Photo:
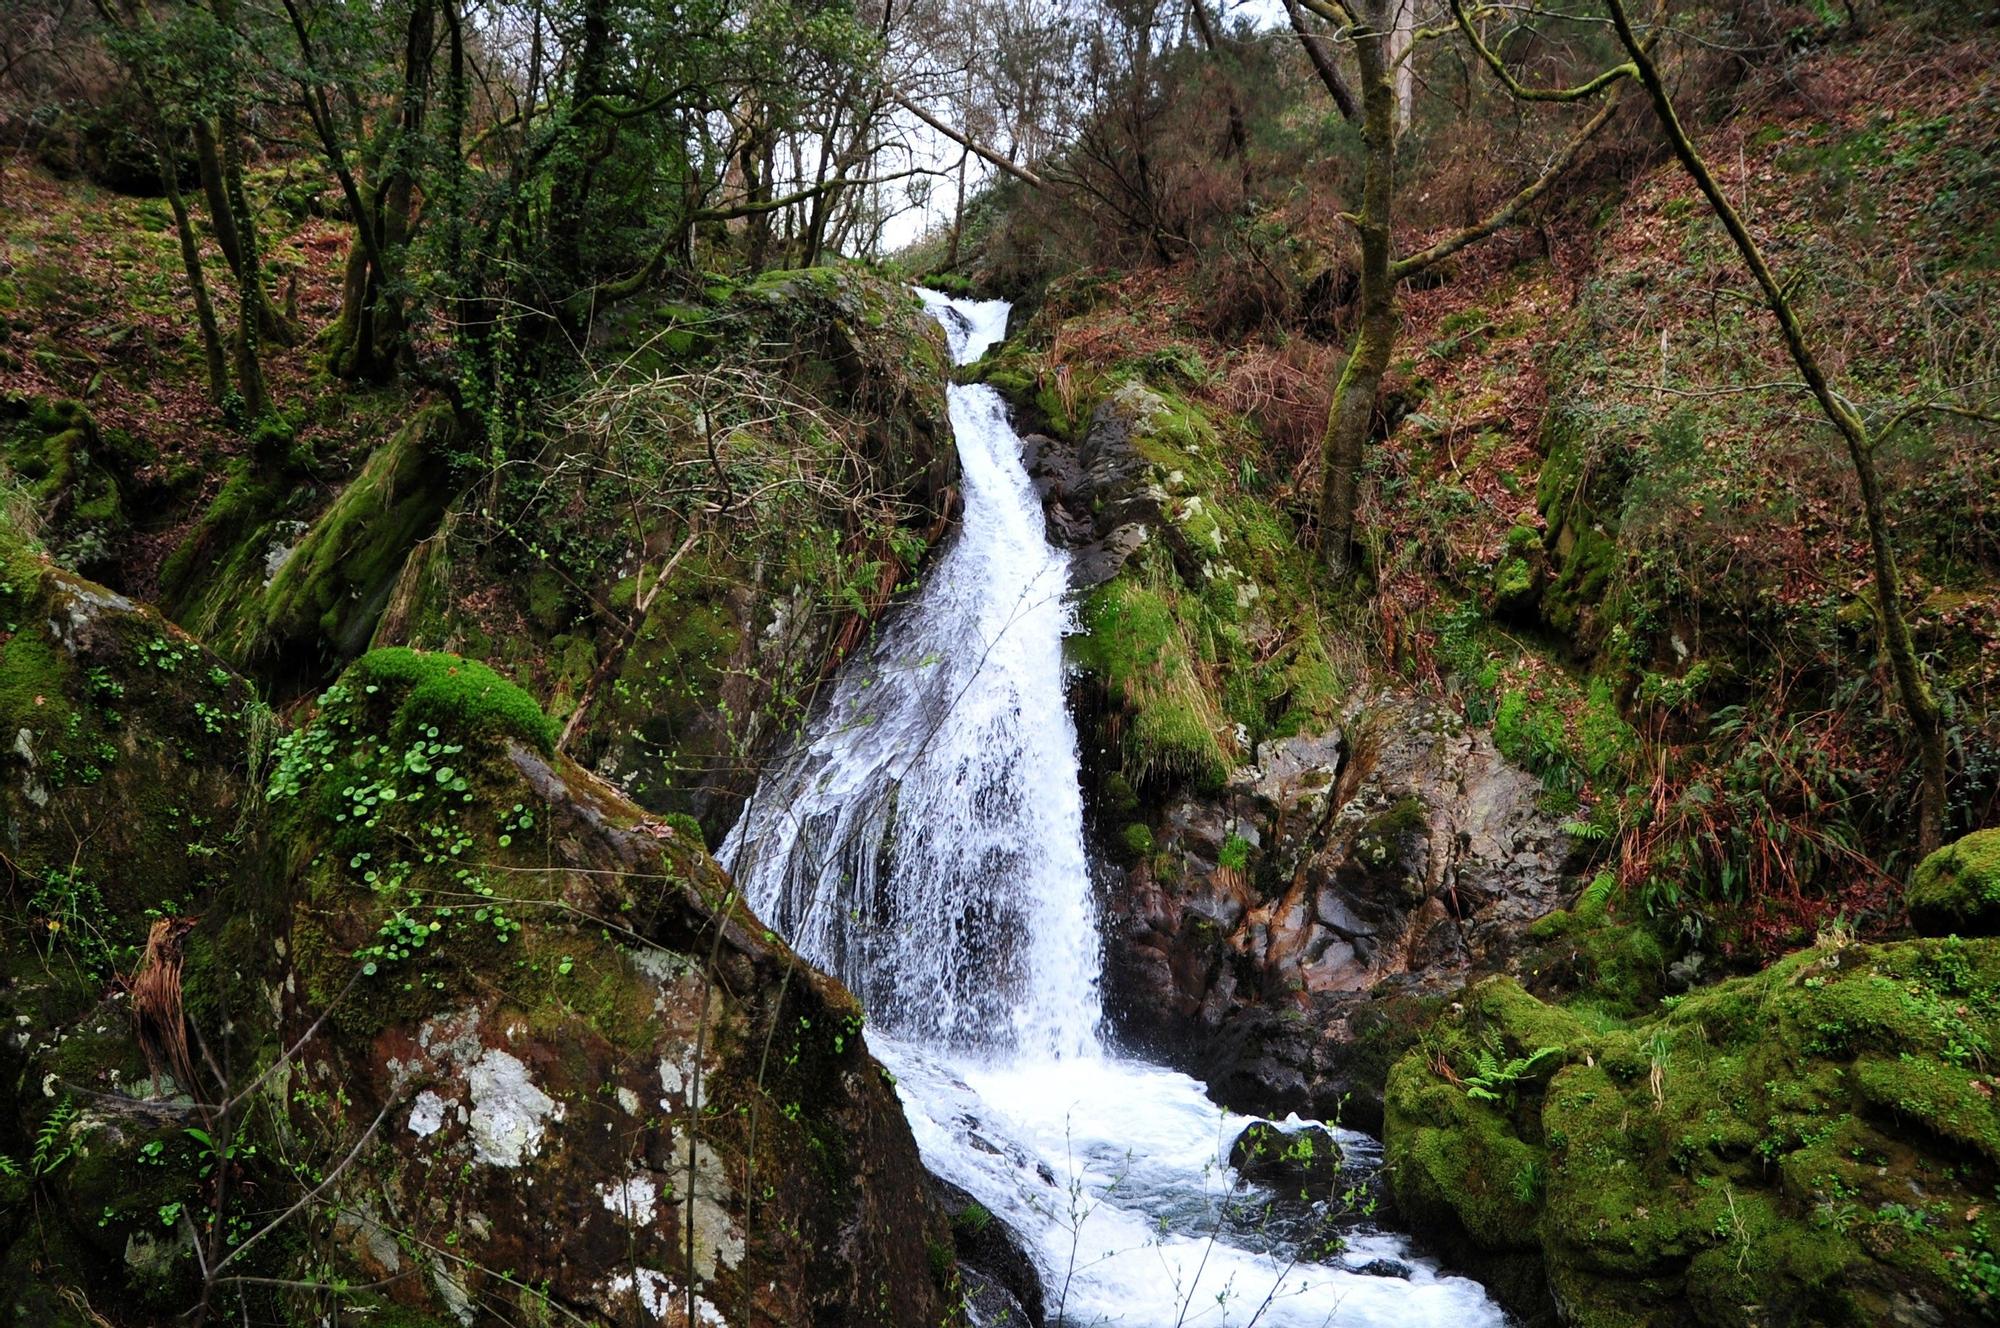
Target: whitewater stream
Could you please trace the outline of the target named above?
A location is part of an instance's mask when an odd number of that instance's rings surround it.
[[[721,850],[750,904],[806,957],[840,977],[865,1002],[870,1050],[891,1069],[925,1164],[1006,1221],[1041,1268],[1050,1324],[1312,1328],[1328,1324],[1471,1328],[1506,1322],[1476,1282],[1441,1274],[1392,1233],[1352,1230],[1334,1262],[1308,1262],[1295,1241],[1312,1217],[1255,1221],[1267,1195],[1238,1181],[1226,1158],[1246,1119],[1216,1108],[1196,1079],[1120,1054],[1107,1043],[1099,991],[1102,948],[1084,843],[1076,732],[1064,700],[1063,636],[1072,628],[1066,553],[1052,547],[1003,402],[989,386],[949,388],[964,496],[963,526],[913,598],[890,614],[871,649],[848,660],[799,746],[773,765]],[[1009,306],[920,292],[962,364],[976,360],[1004,335]],[[1375,1155],[1374,1140],[1341,1131],[1350,1158]],[[1357,1272],[1399,1264],[1408,1277]]]

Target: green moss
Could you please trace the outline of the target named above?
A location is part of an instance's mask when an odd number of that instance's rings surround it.
[[[1388,1160],[1399,1204],[1422,1226],[1454,1228],[1480,1248],[1495,1251],[1535,1248],[1538,1197],[1528,1188],[1514,1186],[1515,1177],[1537,1175],[1545,1165],[1542,1150],[1519,1137],[1498,1108],[1476,1101],[1440,1078],[1420,1058],[1406,1057],[1391,1070],[1385,1095]]]
[[[1992,935],[2000,931],[2000,828],[1974,832],[1926,857],[1911,874],[1906,899],[1913,925],[1924,934]]]
[[[675,812],[667,815],[664,819],[665,823],[692,846],[705,851],[707,847],[702,829],[698,821],[693,817],[684,813]]]
[[[1732,979],[1630,1022],[1605,1016],[1601,994],[1587,988],[1580,998],[1601,1003],[1591,1018],[1544,1004],[1504,979],[1480,984],[1395,1067],[1385,1135],[1399,1200],[1408,1194],[1414,1218],[1495,1250],[1518,1238],[1506,1223],[1531,1224],[1552,1285],[1579,1322],[1739,1324],[1749,1296],[1785,1322],[1860,1324],[1885,1321],[1884,1287],[1897,1286],[1939,1307],[1947,1322],[1986,1313],[1985,1293],[1960,1273],[1970,1252],[1992,1248],[1984,1224],[1986,1177],[2000,1155],[2000,1119],[1986,1065],[2000,1011],[2000,942],[1947,940],[1803,951],[1752,977]],[[1500,1059],[1540,1045],[1563,1045],[1566,1063],[1539,1093],[1524,1086],[1509,1103],[1479,1103],[1437,1068],[1442,1062],[1467,1079],[1480,1051]],[[1544,1196],[1534,1205],[1530,1171],[1517,1195],[1495,1194],[1490,1174],[1468,1175],[1461,1159],[1479,1157],[1481,1169],[1519,1164],[1524,1153],[1543,1157]],[[1616,934],[1568,914],[1537,930],[1542,938]]]
[[[523,590],[528,616],[545,631],[556,632],[566,624],[568,616],[566,588],[562,579],[551,569],[545,567],[537,569],[528,576]]]
[[[275,472],[242,458],[230,464],[218,495],[183,541],[168,555],[160,573],[160,602],[165,611],[197,635],[210,636],[228,615],[261,589],[265,573],[265,557],[277,539],[277,524],[306,490]]]
[[[1538,588],[1538,578],[1534,567],[1527,559],[1516,555],[1510,555],[1499,562],[1492,573],[1490,589],[1495,611],[1516,612],[1530,605]]]
[[[13,522],[0,511],[0,631],[12,632],[26,618],[40,597],[46,566],[37,548]]]
[[[67,565],[86,567],[107,560],[128,528],[119,476],[129,474],[139,459],[129,433],[102,434],[87,410],[78,402],[0,397],[0,473],[9,473],[33,504],[40,530],[52,551]]]
[[[555,727],[529,695],[484,664],[451,655],[394,647],[372,651],[355,661],[343,678],[349,689],[372,697],[378,690],[398,700],[391,734],[409,736],[432,726],[459,740],[495,736],[519,738],[546,754],[554,749]]]
[[[1628,767],[1638,756],[1637,736],[1622,716],[1610,681],[1599,676],[1590,682],[1585,706],[1578,719],[1576,744],[1578,761],[1593,780],[1601,780]]]
[[[10,735],[24,730],[43,739],[62,736],[73,713],[66,696],[70,670],[67,657],[40,633],[16,632],[0,644],[0,723]],[[48,753],[44,748],[38,759],[46,760]]]
[[[1623,556],[1614,538],[1592,525],[1574,525],[1566,528],[1559,569],[1543,597],[1544,614],[1552,626],[1572,636],[1585,635],[1586,616],[1596,611]]]
[[[1155,850],[1155,842],[1151,829],[1144,822],[1127,823],[1120,835],[1120,842],[1128,861],[1137,861],[1151,856]]]
[[[1199,787],[1218,787],[1227,776],[1230,763],[1221,743],[1222,716],[1203,678],[1202,663],[1175,614],[1170,592],[1139,584],[1136,578],[1122,576],[1092,592],[1081,614],[1087,631],[1075,647],[1082,663],[1100,676],[1113,699],[1131,713],[1123,734],[1121,771],[1133,786],[1172,779]]]
[[[369,460],[307,532],[264,587],[222,635],[223,642],[245,658],[279,645],[307,645],[334,659],[350,657],[365,648],[411,548],[434,527],[446,499],[444,455],[453,426],[450,408],[438,405],[421,411]]]

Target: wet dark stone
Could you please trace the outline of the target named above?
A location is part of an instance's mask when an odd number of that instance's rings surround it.
[[[1012,1229],[962,1188],[935,1176],[928,1177],[932,1194],[949,1219],[956,1259],[978,1324],[1028,1324],[1041,1328],[1045,1315],[1042,1283],[1035,1264]]]
[[[1286,1190],[1324,1197],[1336,1189],[1343,1171],[1343,1152],[1333,1133],[1322,1125],[1310,1124],[1288,1129],[1268,1121],[1253,1121],[1239,1135],[1230,1149],[1230,1162],[1242,1178]]]

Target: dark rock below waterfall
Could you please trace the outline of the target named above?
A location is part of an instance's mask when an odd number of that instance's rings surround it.
[[[1316,1124],[1303,1124],[1290,1128],[1268,1121],[1253,1121],[1241,1132],[1231,1146],[1229,1161],[1243,1179],[1323,1198],[1333,1192],[1341,1178],[1345,1159],[1341,1147],[1331,1130]]]
[[[1367,1129],[1380,1124],[1380,1086],[1390,1058],[1371,1054],[1366,1037],[1380,1031],[1394,1044],[1398,1002],[1440,993],[1474,969],[1504,965],[1526,925],[1558,904],[1566,842],[1553,818],[1537,808],[1537,782],[1502,759],[1488,738],[1427,701],[1385,692],[1356,706],[1349,732],[1269,743],[1215,795],[1183,794],[1164,808],[1155,852],[1126,869],[1110,891],[1107,977],[1114,1008],[1131,1037],[1204,1073],[1221,1099],[1241,1109],[1270,1113],[1293,1110]]]
[[[1042,1282],[1035,1263],[1010,1227],[963,1189],[936,1176],[928,1178],[932,1196],[949,1220],[960,1276],[977,1325],[1027,1324],[1041,1328],[1045,1314]]]

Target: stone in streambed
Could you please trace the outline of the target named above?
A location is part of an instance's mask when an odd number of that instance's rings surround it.
[[[1267,1121],[1253,1121],[1238,1136],[1230,1150],[1230,1162],[1243,1179],[1286,1189],[1297,1189],[1314,1197],[1323,1197],[1333,1192],[1343,1172],[1344,1154],[1333,1132],[1322,1125],[1307,1123],[1288,1127]]]

